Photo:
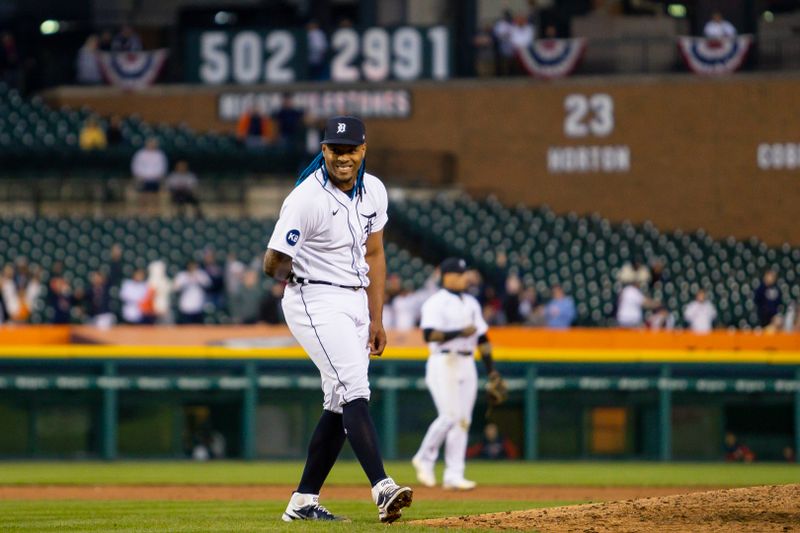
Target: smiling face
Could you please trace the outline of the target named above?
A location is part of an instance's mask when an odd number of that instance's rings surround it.
[[[322,144],[322,150],[329,179],[339,188],[345,191],[350,189],[354,186],[358,171],[366,153],[366,144],[357,145],[337,144]]]

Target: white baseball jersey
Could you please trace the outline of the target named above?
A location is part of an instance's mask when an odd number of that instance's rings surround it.
[[[309,280],[322,281],[350,287],[365,287],[369,285],[368,266],[365,259],[366,241],[370,234],[382,230],[387,221],[387,195],[384,185],[374,176],[365,173],[363,193],[350,197],[324,178],[320,169],[294,189],[285,200],[268,247],[292,257],[294,275]],[[368,343],[370,318],[366,291],[362,288],[356,290],[328,285],[289,283],[282,299],[282,305],[287,324],[292,333],[320,371],[324,396],[323,408],[340,414],[344,404],[359,398],[370,399],[368,375],[369,355]]]
[[[468,337],[457,337],[445,342],[429,342],[430,354],[426,364],[425,381],[434,401],[438,415],[429,427],[417,453],[414,458],[431,469],[437,460],[441,446],[445,444],[445,461],[444,484],[455,484],[464,479],[465,461],[469,429],[477,393],[478,378],[474,355],[478,338],[488,332],[488,326],[483,318],[479,302],[470,294],[457,294],[441,288],[426,301],[422,308],[421,328],[448,332],[474,326],[477,332]]]
[[[307,178],[289,194],[282,206],[279,218],[267,247],[283,253],[293,258],[293,271],[298,277],[350,286],[369,286],[368,267],[365,259],[366,241],[370,234],[382,230],[387,222],[388,197],[384,185],[373,175],[364,173],[364,194],[358,194],[352,199],[329,181],[325,181],[322,171],[318,170]]]
[[[444,331],[460,330],[473,325],[476,329],[476,333],[469,337],[457,337],[445,342],[429,342],[429,349],[431,354],[435,354],[445,350],[475,353],[478,338],[488,332],[488,326],[483,317],[480,305],[472,295],[464,293],[457,294],[445,289],[440,289],[429,298],[422,306],[420,328]]]

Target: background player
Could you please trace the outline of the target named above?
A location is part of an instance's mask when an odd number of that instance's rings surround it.
[[[491,381],[503,384],[499,374],[494,368],[490,344],[487,336],[488,328],[477,300],[464,292],[468,284],[465,260],[456,258],[447,258],[440,266],[442,288],[429,298],[422,307],[421,326],[425,340],[429,343],[430,354],[426,366],[426,384],[433,398],[438,415],[428,429],[419,449],[412,460],[419,482],[426,486],[435,486],[434,466],[441,446],[445,443],[445,468],[443,483],[444,489],[467,490],[475,488],[476,482],[464,478],[468,434],[477,393],[478,377],[474,357],[475,347],[479,347],[482,358]]]
[[[384,185],[375,177],[365,172],[365,126],[358,118],[344,116],[327,120],[322,151],[301,175],[296,187],[285,200],[264,258],[264,272],[275,279],[288,281],[282,304],[288,327],[320,371],[324,396],[323,413],[311,438],[306,464],[300,482],[283,515],[283,520],[339,520],[319,504],[319,492],[347,437],[372,486],[372,496],[379,509],[381,522],[392,522],[399,518],[402,508],[411,505],[411,488],[398,486],[384,471],[375,428],[368,409],[370,394],[368,375],[369,355],[382,355],[387,338],[381,321],[386,269],[383,242],[383,228],[387,221],[387,195]]]

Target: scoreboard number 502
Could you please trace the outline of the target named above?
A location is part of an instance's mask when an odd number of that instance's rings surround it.
[[[599,137],[604,137],[612,133],[614,128],[614,108],[613,99],[607,94],[599,93],[588,96],[581,94],[569,94],[564,101],[564,108],[566,113],[564,121],[564,132],[567,137],[575,138],[584,137],[591,135]]]

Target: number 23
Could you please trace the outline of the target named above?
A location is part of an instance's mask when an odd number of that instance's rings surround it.
[[[564,134],[569,137],[584,137],[590,134],[600,137],[606,136],[613,132],[614,126],[614,106],[612,98],[607,94],[601,93],[588,96],[580,94],[569,94],[564,101],[566,116],[564,122]]]

